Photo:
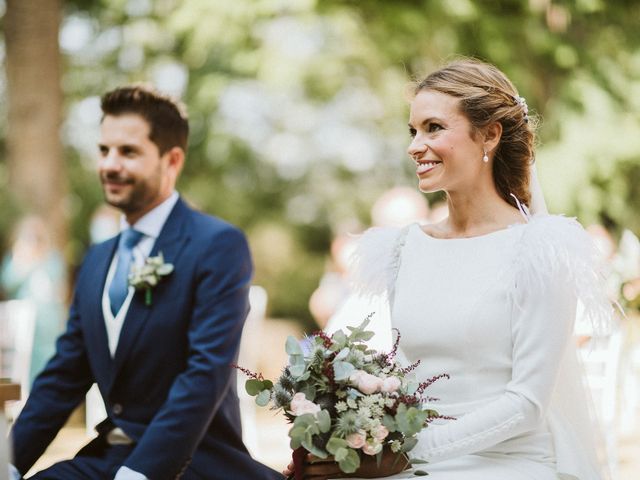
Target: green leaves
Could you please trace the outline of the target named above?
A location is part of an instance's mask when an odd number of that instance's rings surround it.
[[[341,470],[346,473],[353,473],[360,467],[360,459],[356,451],[348,447],[346,440],[336,437],[332,437],[327,443],[326,447],[328,452],[333,455]]]
[[[335,380],[339,381],[348,379],[352,373],[356,370],[354,366],[350,363],[341,361],[334,361],[333,365]]]
[[[415,407],[411,407],[407,408],[405,404],[399,404],[395,418],[397,430],[407,437],[410,437],[420,432],[424,427],[428,414],[426,411],[422,411]]]
[[[289,432],[289,436],[291,440],[290,445],[292,449],[303,447],[308,451],[321,458],[326,458],[329,454],[312,441],[314,437],[323,433],[327,433],[331,427],[331,419],[329,414],[326,410],[322,410],[316,414],[307,414],[301,415],[295,418],[293,427]]]

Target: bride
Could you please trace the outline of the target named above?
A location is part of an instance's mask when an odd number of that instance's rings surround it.
[[[572,333],[578,299],[596,326],[606,323],[611,311],[595,267],[596,254],[585,231],[575,220],[547,214],[540,194],[536,194],[537,184],[531,170],[534,158],[534,122],[523,99],[503,73],[492,65],[469,59],[454,61],[417,84],[410,111],[409,126],[412,140],[407,150],[416,168],[421,192],[445,191],[450,215],[440,223],[423,226],[414,224],[402,229],[371,229],[361,238],[356,256],[356,281],[365,293],[387,293],[392,309],[392,323],[401,332],[404,360],[409,364],[421,360],[415,376],[425,379],[446,372],[451,378],[432,384],[428,394],[441,400],[433,405],[440,414],[456,418],[424,428],[410,456],[430,462],[422,468],[432,480],[549,480],[564,479],[597,480],[604,478],[594,449],[595,429],[588,413]],[[385,457],[379,469],[371,456],[353,477],[415,478],[405,464]],[[342,478],[336,464],[309,457],[304,470],[304,479]]]

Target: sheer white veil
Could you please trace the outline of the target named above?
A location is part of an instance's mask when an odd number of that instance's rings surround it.
[[[560,367],[550,410],[550,427],[554,435],[559,479],[599,480],[612,478],[605,460],[605,445],[599,423],[595,414],[595,409],[591,395],[586,383],[586,376],[580,359],[576,341],[568,345]],[[529,208],[531,215],[547,215],[548,211],[534,162],[530,171],[530,189],[531,199]],[[585,307],[579,303],[578,312]]]

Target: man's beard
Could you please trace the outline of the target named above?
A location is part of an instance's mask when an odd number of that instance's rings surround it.
[[[106,202],[112,206],[126,213],[134,212],[143,208],[146,203],[148,203],[150,195],[149,193],[150,187],[148,182],[137,182],[131,179],[124,179],[114,175],[110,176],[105,176],[105,180],[107,180],[125,185],[131,186],[131,189],[126,196],[118,196],[113,199],[103,186],[103,194]]]

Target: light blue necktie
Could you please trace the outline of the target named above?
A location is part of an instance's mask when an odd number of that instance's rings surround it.
[[[128,278],[133,258],[133,249],[137,244],[143,235],[141,232],[129,228],[121,233],[118,248],[118,257],[116,270],[111,282],[109,289],[109,295],[111,310],[114,316],[118,313],[127,296],[129,287]]]

